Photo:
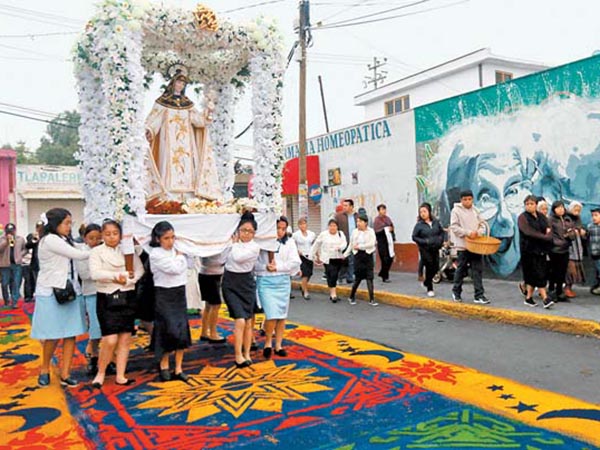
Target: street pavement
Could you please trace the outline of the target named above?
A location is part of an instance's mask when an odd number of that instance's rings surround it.
[[[417,279],[416,274],[391,272],[391,283],[384,283],[377,277],[375,281],[375,297],[381,302],[393,303],[400,306],[417,307],[460,316],[542,328],[600,337],[600,296],[591,294],[589,287],[577,286],[574,289],[578,295],[569,302],[560,302],[545,310],[536,294],[538,306],[533,308],[524,304],[524,299],[519,290],[516,282],[503,279],[484,278],[485,295],[491,301],[491,305],[477,305],[473,303],[473,287],[469,280],[465,280],[463,287],[463,304],[457,304],[451,300],[451,282],[444,281],[434,286],[436,296],[432,299],[427,298],[425,290]],[[311,280],[311,289],[323,292],[327,291],[326,283],[321,277],[322,271],[317,269]],[[339,294],[344,300],[348,298],[350,285],[343,280],[340,284]],[[366,284],[364,281],[359,288],[362,298],[366,298]],[[422,300],[422,303],[402,302],[403,297]],[[395,293],[400,300],[388,302],[387,297],[395,298]]]
[[[346,300],[333,304],[326,294],[313,294],[310,301],[305,301],[296,293],[290,307],[290,320],[375,342],[411,353],[425,355],[434,359],[473,368],[479,371],[505,377],[534,387],[567,395],[600,405],[600,342],[597,338],[576,336],[505,324],[462,319],[426,310],[414,309],[410,310],[383,304],[373,307],[363,300],[352,306]],[[395,285],[400,277],[395,274]],[[412,276],[409,282],[416,284]]]

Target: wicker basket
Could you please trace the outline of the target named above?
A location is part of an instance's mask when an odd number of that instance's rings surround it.
[[[466,249],[471,252],[477,254],[484,255],[488,255],[495,254],[498,250],[500,246],[501,242],[499,239],[489,236],[490,229],[487,222],[483,221],[482,224],[485,226],[486,234],[485,236],[481,236],[473,239],[474,238],[465,237],[466,245]]]

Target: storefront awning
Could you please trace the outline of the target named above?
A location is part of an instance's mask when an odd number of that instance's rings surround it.
[[[298,195],[299,173],[299,157],[286,161],[283,171],[283,178],[282,195]],[[307,184],[309,188],[314,185],[320,185],[320,170],[319,155],[312,155],[307,157]]]

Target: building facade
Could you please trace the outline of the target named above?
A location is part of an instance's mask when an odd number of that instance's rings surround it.
[[[355,96],[355,105],[364,107],[366,120],[397,114],[417,107],[451,97],[515,79],[536,72],[547,69],[548,66],[538,63],[499,56],[492,53],[490,49],[484,48],[448,61],[398,80],[394,81],[372,90]]]

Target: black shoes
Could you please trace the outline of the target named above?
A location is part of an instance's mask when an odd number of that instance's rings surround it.
[[[161,380],[161,381],[165,382],[167,381],[171,381],[172,378],[169,369],[159,369],[159,376]]]
[[[531,298],[527,298],[524,300],[524,304],[531,307],[537,307],[537,303]]]
[[[482,295],[483,296],[478,297],[474,299],[474,303],[479,304],[489,304],[490,302],[490,300],[486,298],[486,297]]]
[[[239,369],[243,368],[247,368],[248,367],[252,364],[250,361],[247,360],[241,363],[235,362],[235,367]]]
[[[337,303],[339,299],[337,298],[339,297],[330,297],[330,301],[333,303]]]
[[[121,386],[127,386],[131,385],[135,383],[135,379],[127,379],[126,382],[122,383],[120,383],[115,380],[115,384]]]
[[[270,359],[272,354],[272,348],[270,347],[265,347],[263,350],[263,357],[266,359]]]
[[[221,344],[226,343],[226,338],[215,339],[209,338],[208,337],[208,342],[211,344]]]
[[[78,386],[78,381],[77,381],[70,377],[66,377],[68,378],[60,378],[60,382],[61,386],[66,387],[72,388]]]
[[[174,380],[177,380],[182,381],[187,383],[190,377],[186,373],[182,372],[178,373],[175,373],[173,377]]]
[[[543,308],[545,309],[549,309],[553,304],[554,306],[554,301],[548,298],[547,298],[543,300]]]
[[[283,349],[273,351],[275,352],[274,353],[274,354],[281,357],[287,357],[287,353],[285,349],[281,348]]]
[[[452,299],[453,301],[458,303],[462,303],[463,300],[462,299],[460,294],[457,294],[453,293],[452,295]]]

